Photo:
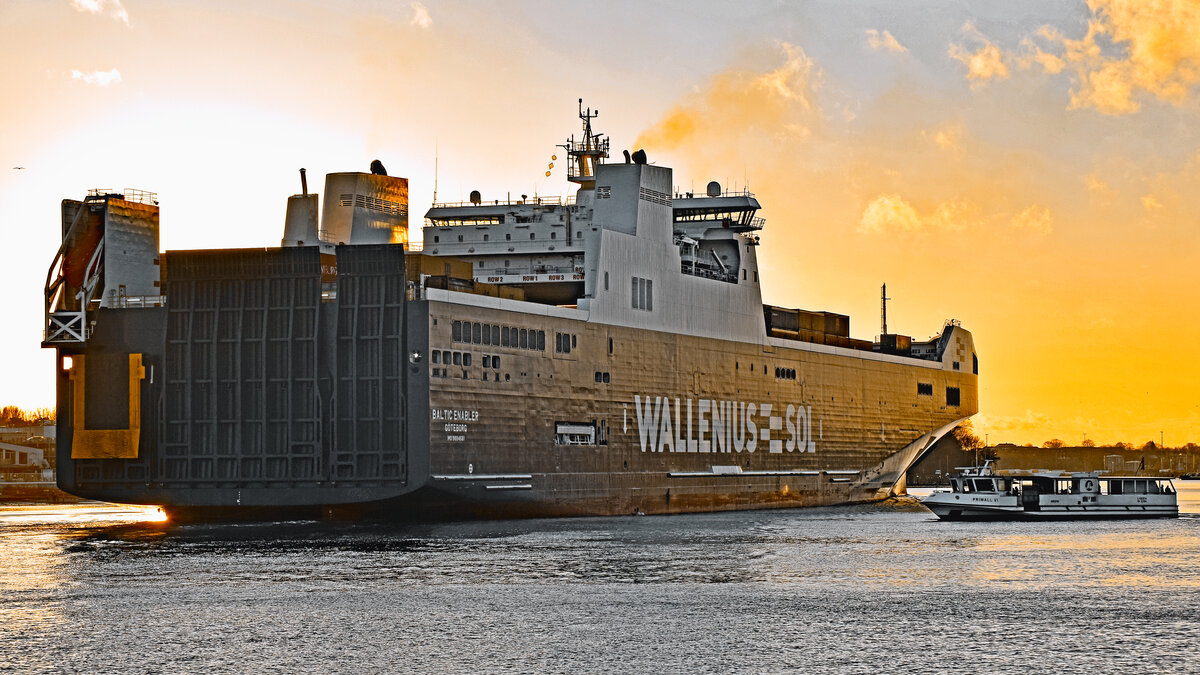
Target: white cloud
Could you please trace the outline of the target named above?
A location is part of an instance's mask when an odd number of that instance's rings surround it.
[[[123,6],[120,0],[71,0],[72,7],[78,11],[93,14],[97,14],[107,13],[108,16],[121,22],[128,27],[131,25],[129,16],[127,11]]]
[[[868,29],[866,33],[869,46],[875,50],[885,49],[895,53],[907,53],[908,49],[899,43],[893,35],[888,30],[879,31],[875,29]]]
[[[72,70],[72,79],[81,80],[86,84],[104,87],[121,82],[122,77],[119,71],[115,68],[108,71],[102,71],[84,72],[77,70]]]
[[[432,18],[427,8],[420,2],[413,1],[411,5],[413,13],[410,23],[423,29],[428,30],[432,28],[433,22]]]

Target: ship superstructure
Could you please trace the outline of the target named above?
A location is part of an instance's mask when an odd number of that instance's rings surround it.
[[[572,198],[471,199],[464,203],[434,204],[425,215],[423,251],[406,245],[407,183],[374,174],[330,174],[322,211],[306,187],[289,201],[282,248],[157,253],[157,208],[147,217],[143,256],[159,261],[158,292],[136,302],[96,303],[127,274],[120,265],[98,267],[91,288],[58,262],[48,286],[46,346],[59,348],[60,483],[68,491],[107,500],[161,504],[177,512],[201,513],[267,507],[368,507],[415,517],[561,515],[672,512],[835,503],[880,498],[899,488],[906,468],[940,436],[977,411],[977,362],[970,333],[951,321],[926,343],[886,332],[876,341],[852,339],[846,315],[763,305],[756,254],[764,224],[756,196],[709,184],[704,194],[675,193],[671,168],[649,164],[641,150],[609,163],[609,140],[591,129],[595,114],[580,107],[583,135],[564,144],[576,193]],[[102,201],[64,203],[64,259],[82,259],[79,208],[89,212],[102,241],[123,231],[103,214],[126,208],[128,194],[107,194]],[[103,430],[127,439],[119,450],[93,434]]]

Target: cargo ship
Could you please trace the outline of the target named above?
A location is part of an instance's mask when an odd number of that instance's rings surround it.
[[[422,245],[408,243],[408,183],[374,163],[372,172],[327,174],[322,198],[309,190],[301,168],[301,192],[288,198],[280,247],[160,252],[158,198],[149,192],[97,190],[62,202],[62,242],[46,278],[44,347],[57,350],[58,483],[64,491],[94,500],[159,505],[175,517],[214,517],[280,513],[374,515],[421,519],[647,514],[825,505],[882,499],[903,489],[905,470],[944,435],[977,411],[978,364],[971,333],[950,319],[926,342],[883,330],[875,340],[852,339],[845,314],[763,305],[757,255],[764,223],[756,196],[710,183],[703,195],[673,190],[673,169],[648,163],[642,150],[609,162],[610,140],[592,129],[595,113],[580,104],[581,136],[562,144],[575,194],[565,199],[528,197],[436,203],[425,213]]]

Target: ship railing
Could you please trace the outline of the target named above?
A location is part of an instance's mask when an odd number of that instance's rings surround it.
[[[515,199],[507,198],[503,200],[488,200],[482,201],[478,204],[469,201],[451,202],[434,202],[430,208],[451,208],[497,206],[541,205],[562,206],[567,206],[576,204],[575,196],[562,197],[558,196],[536,196],[523,199]]]
[[[405,250],[409,252],[419,252],[423,251],[423,242],[413,242],[405,242],[404,245]]]
[[[112,195],[119,196],[126,201],[150,205],[158,205],[157,194],[153,192],[139,189],[129,188],[125,188],[119,191],[103,188],[96,188],[88,190],[88,197],[95,198],[103,198]]]
[[[539,265],[532,268],[524,268],[518,269],[510,267],[488,268],[478,268],[474,273],[475,277],[499,276],[504,275],[512,276],[519,275],[564,274],[572,274],[582,273],[584,269],[571,265],[563,266],[543,265]]]
[[[754,198],[756,195],[747,189],[741,190],[726,190],[715,196],[711,196],[703,192],[698,193],[693,191],[689,192],[675,193],[675,199],[695,199],[741,197],[746,198]]]

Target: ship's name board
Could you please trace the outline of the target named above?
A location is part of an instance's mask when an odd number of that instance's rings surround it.
[[[682,452],[705,453],[753,452],[764,448],[771,453],[796,452],[817,452],[812,430],[812,407],[789,404],[785,407],[767,403],[641,396],[635,395],[635,420],[642,452]]]
[[[446,433],[446,441],[451,442],[465,442],[466,434],[469,430],[468,422],[478,421],[479,415],[478,410],[441,408],[431,408],[431,419],[436,422],[444,422],[443,429]]]

